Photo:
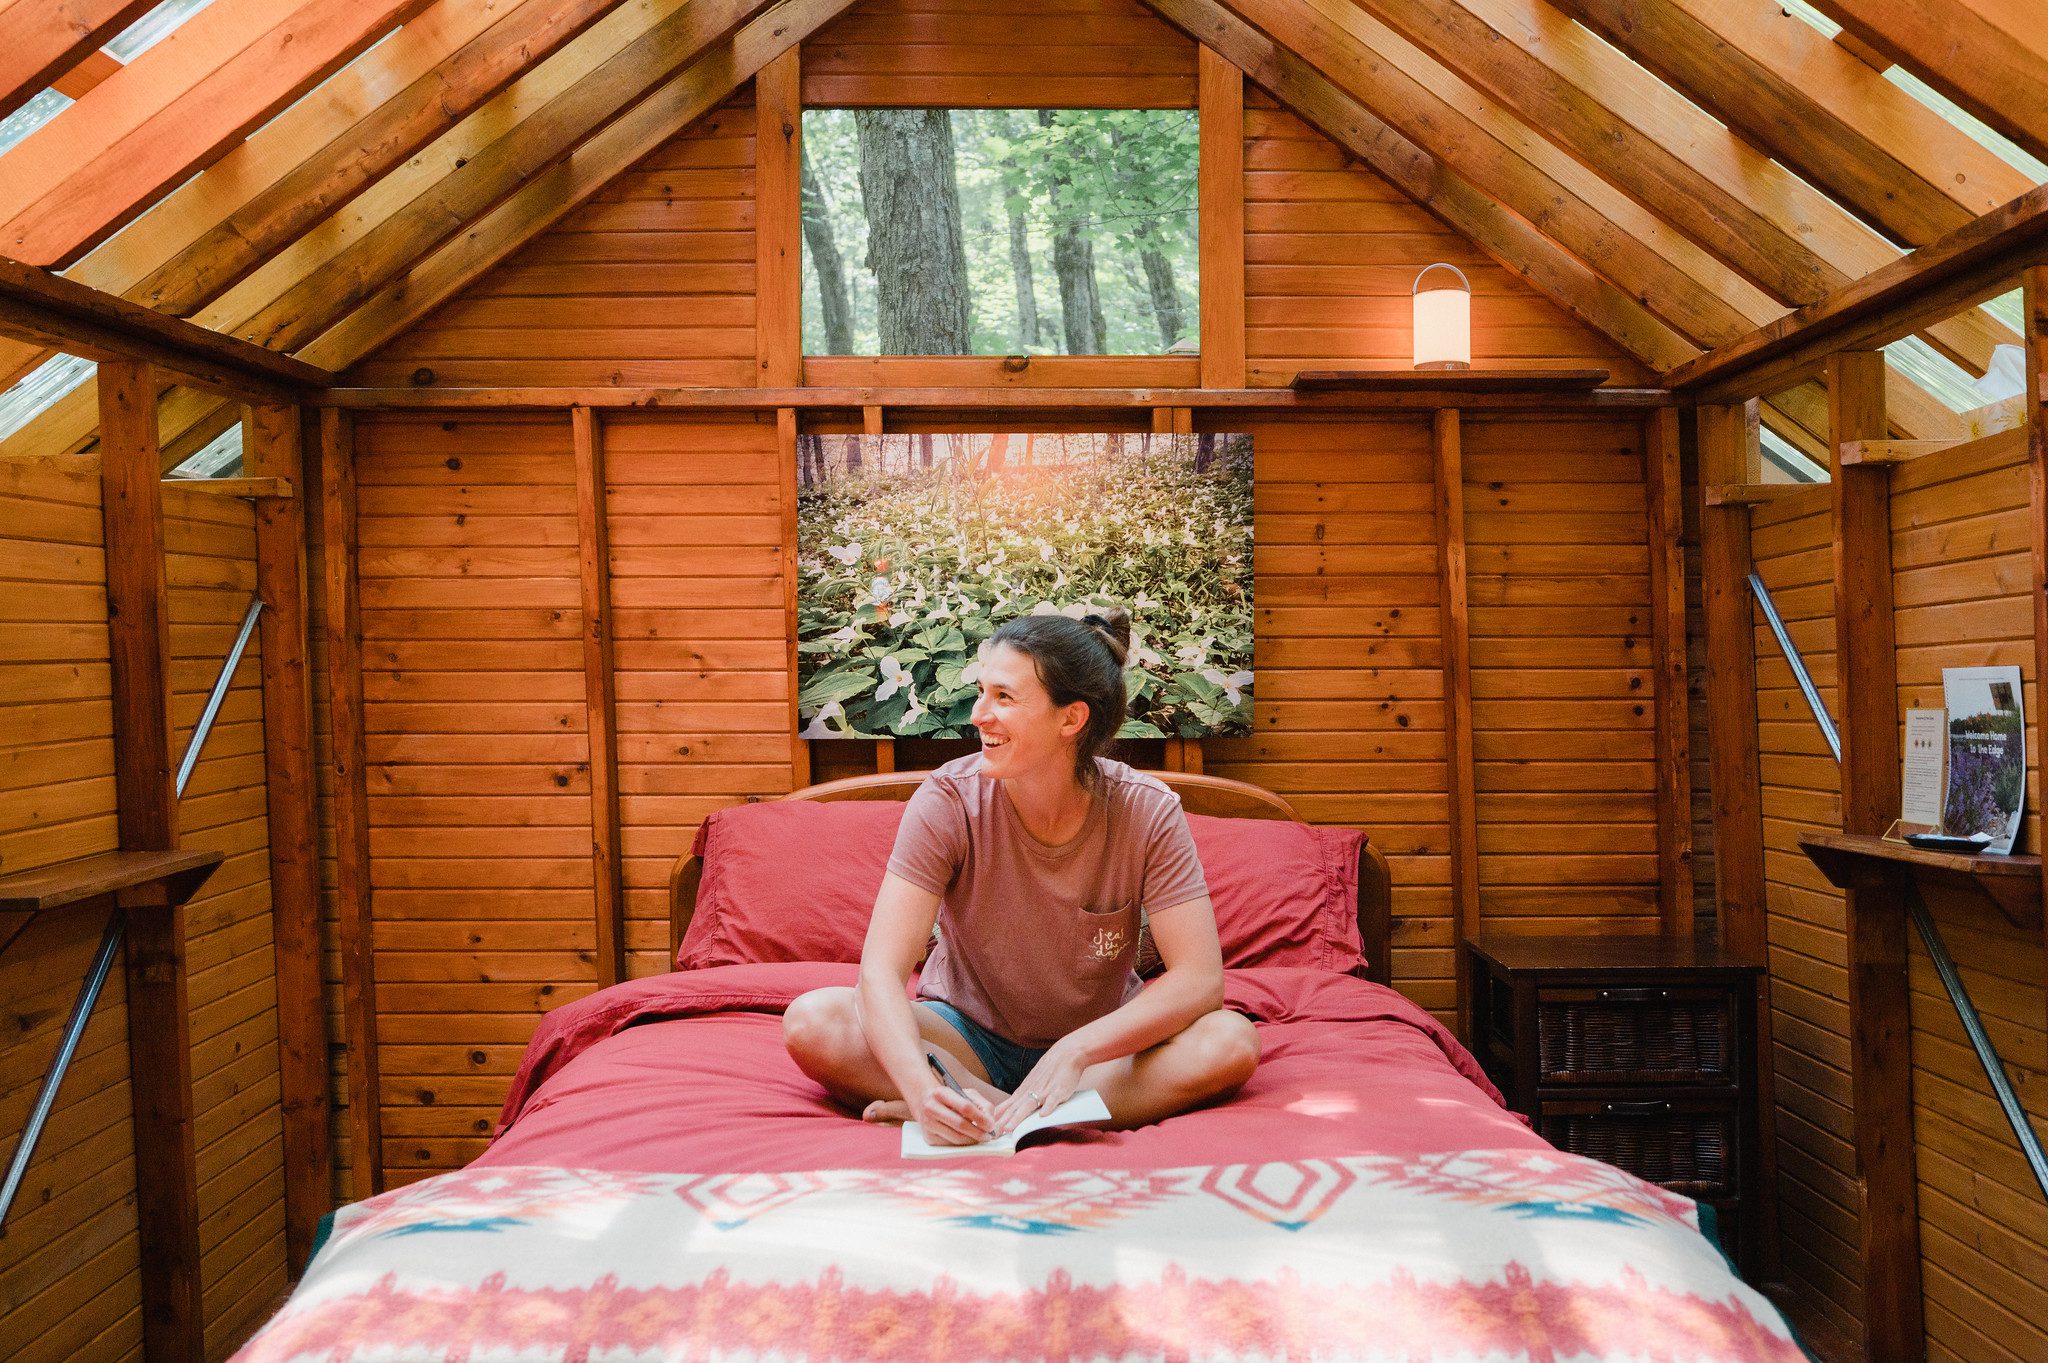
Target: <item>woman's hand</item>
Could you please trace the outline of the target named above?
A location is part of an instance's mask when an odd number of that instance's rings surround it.
[[[1080,1046],[1070,1036],[1055,1043],[1037,1062],[1014,1094],[996,1107],[994,1135],[1006,1134],[1034,1113],[1053,1110],[1068,1100],[1077,1089],[1087,1062]]]
[[[986,1099],[975,1093],[964,1095],[942,1085],[932,1084],[914,1109],[928,1142],[937,1145],[966,1145],[979,1143],[996,1132],[995,1113]]]

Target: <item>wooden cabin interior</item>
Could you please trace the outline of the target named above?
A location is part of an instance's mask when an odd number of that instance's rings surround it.
[[[353,1205],[454,1176],[485,1154],[550,1015],[679,973],[676,881],[710,817],[846,778],[922,772],[973,751],[971,737],[806,738],[799,646],[798,443],[812,436],[1113,433],[1251,436],[1255,703],[1237,732],[1128,738],[1116,754],[1142,770],[1256,786],[1309,826],[1361,830],[1389,880],[1375,977],[1458,1038],[1542,1139],[1709,1202],[1739,1278],[1826,1363],[2048,1361],[2048,995],[2037,775],[2048,630],[2048,35],[2031,0],[167,0],[0,0],[0,1152],[0,1355],[31,1361],[256,1357],[317,1285]],[[1177,339],[1113,222],[1096,241],[1109,317],[1002,263],[974,307],[1029,331],[906,355],[880,330],[822,345],[810,162],[880,154],[819,115],[846,110],[1010,110],[1026,146],[1068,110],[1179,112]],[[2022,827],[2010,855],[1930,852],[1880,838],[1903,812],[1906,712],[1944,706],[1944,668],[2016,667],[2026,755]],[[1593,999],[1652,1008],[1615,1035],[1716,1018],[1713,1076],[1617,1049],[1576,1092],[1534,1029]],[[1444,263],[1468,281],[1469,365],[1418,369],[1418,275]],[[814,1356],[982,1358],[960,1340]],[[972,179],[973,212],[1019,200]],[[1698,1359],[1800,1357],[1701,1344]]]

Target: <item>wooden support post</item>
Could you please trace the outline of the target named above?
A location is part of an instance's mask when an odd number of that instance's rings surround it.
[[[1912,1102],[1912,1066],[1907,967],[1907,913],[1896,883],[1845,890],[1854,1138],[1864,1204],[1860,1218],[1865,1356],[1873,1363],[1917,1363],[1925,1357]],[[1832,484],[1839,727],[1842,746],[1842,828],[1845,833],[1880,834],[1899,813],[1901,771],[1891,547],[1889,467],[1883,465],[1837,466]],[[1878,350],[1831,355],[1826,365],[1831,440],[1836,443],[1885,437],[1885,358]]]
[[[1766,911],[1757,726],[1754,619],[1747,577],[1752,569],[1749,512],[1742,504],[1707,504],[1701,514],[1703,611],[1707,641],[1706,679],[1714,837],[1716,916],[1722,944],[1752,960],[1766,960]],[[1702,406],[1697,413],[1700,483],[1744,482],[1759,439],[1759,403],[1734,406]]]
[[[381,1191],[384,1187],[377,1046],[373,927],[370,882],[360,610],[356,563],[356,488],[352,426],[344,413],[330,407],[320,410],[322,515],[325,598],[324,637],[327,671],[335,843],[336,913],[342,975],[342,1006],[346,1034],[352,1195],[359,1200]]]
[[[284,1156],[286,1250],[289,1272],[295,1278],[306,1266],[320,1219],[331,1206],[333,1180],[327,1020],[322,979],[320,853],[308,659],[304,503],[289,495],[262,495],[255,500],[258,591],[265,605],[259,621],[272,920],[278,1009],[279,1059]],[[263,405],[244,409],[244,467],[255,479],[293,485],[303,482],[303,412],[296,406]]]
[[[170,850],[178,845],[169,713],[167,585],[157,423],[157,377],[150,364],[103,359],[98,376],[101,440],[102,500],[109,630],[118,836],[123,851]],[[203,1304],[183,905],[157,888],[156,895],[119,897],[116,912],[127,912],[126,980],[144,1349],[149,1360],[182,1360],[203,1356]]]
[[[2027,384],[2025,392],[2025,416],[2031,481],[2030,510],[2033,553],[2035,669],[2035,743],[2048,742],[2048,405],[2048,390],[2044,390],[2044,366],[2048,366],[2048,266],[2036,266],[2023,273],[2023,320]],[[2048,857],[2043,858],[2044,894],[2048,894]],[[2048,841],[2048,821],[2039,822],[2044,835],[2036,841]]]
[[[584,670],[592,842],[596,973],[600,985],[616,984],[624,978],[624,901],[618,803],[613,648],[609,586],[610,569],[605,458],[601,431],[590,407],[572,408],[572,440],[577,473]]]
[[[1200,383],[1203,388],[1238,388],[1245,383],[1246,353],[1244,298],[1244,79],[1242,71],[1206,45],[1199,48],[1198,93],[1200,154],[1198,171]]]
[[[1645,462],[1655,670],[1659,895],[1661,927],[1666,934],[1690,935],[1693,929],[1693,846],[1691,812],[1691,768],[1679,412],[1674,407],[1656,409],[1646,424]]]
[[[792,408],[779,408],[776,413],[776,447],[780,479],[782,519],[781,546],[781,569],[784,598],[791,757],[791,788],[797,790],[811,783],[810,742],[800,736],[797,636],[798,624],[797,580],[797,477],[796,462],[798,433],[797,412]]]
[[[764,386],[791,386],[803,383],[801,332],[800,51],[795,47],[764,65],[755,78],[756,132],[754,169],[756,236],[757,359],[756,382]]]
[[[1468,628],[1466,544],[1461,419],[1458,409],[1438,409],[1433,418],[1434,500],[1439,571],[1447,790],[1449,795],[1448,831],[1454,940],[1459,946],[1479,932],[1482,922],[1478,860],[1470,653]],[[1466,972],[1461,958],[1458,970],[1458,1018],[1460,1035],[1469,1035],[1470,1000],[1466,995]]]

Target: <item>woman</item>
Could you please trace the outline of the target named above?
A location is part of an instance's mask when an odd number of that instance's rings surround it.
[[[973,720],[982,750],[932,771],[908,802],[868,930],[857,988],[820,989],[794,1000],[785,1016],[785,1042],[800,1068],[871,1121],[917,1120],[935,1144],[965,1144],[1006,1133],[1034,1112],[1054,1109],[1081,1088],[1098,1090],[1118,1127],[1137,1127],[1238,1089],[1257,1065],[1259,1043],[1249,1019],[1223,1009],[1221,956],[1205,881],[1179,801],[1160,781],[1099,755],[1124,723],[1128,614],[1114,609],[1077,621],[1061,615],[1030,616],[1003,625],[984,648]],[[1165,970],[1141,991],[1134,969],[1142,911]],[[913,1004],[905,987],[931,940],[935,918],[940,930]],[[933,1051],[968,1091],[963,1096],[942,1085],[925,1057]]]

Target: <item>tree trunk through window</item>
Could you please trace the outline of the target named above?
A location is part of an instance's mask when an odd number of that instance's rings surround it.
[[[807,147],[800,148],[801,204],[802,227],[819,284],[821,319],[825,331],[827,355],[849,355],[853,353],[850,304],[841,254],[835,240],[828,208]]]
[[[1054,266],[1058,277],[1066,352],[1072,355],[1107,353],[1107,329],[1100,302],[1092,242],[1083,225],[1079,205],[1069,205],[1064,176],[1050,184],[1050,197],[1054,220],[1053,246]],[[1057,119],[1053,110],[1038,110],[1039,125],[1052,127]]]
[[[971,339],[965,257],[950,117],[944,109],[864,109],[855,111],[861,158],[860,176],[868,231],[868,265],[876,280],[879,351],[886,355],[960,355],[969,353]]]
[[[1018,323],[1017,344],[1020,353],[1028,353],[1040,345],[1041,338],[1028,236],[1028,223],[1021,206],[1013,200],[1008,204],[1009,249],[1016,294]]]

